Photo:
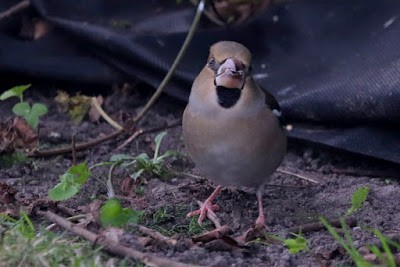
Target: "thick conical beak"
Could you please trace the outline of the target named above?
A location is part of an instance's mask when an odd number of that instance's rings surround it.
[[[226,88],[230,88],[243,89],[245,81],[245,68],[244,64],[240,61],[234,58],[228,58],[220,65],[217,71],[215,78],[215,82],[216,86],[221,86]]]

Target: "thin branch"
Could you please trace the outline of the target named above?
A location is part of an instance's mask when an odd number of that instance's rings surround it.
[[[153,229],[151,229],[141,225],[134,224],[138,229],[139,231],[148,236],[162,243],[164,243],[169,245],[174,246],[176,245],[178,241],[175,239],[165,236]]]
[[[125,131],[123,130],[118,130],[110,134],[90,141],[76,145],[75,149],[77,150],[75,151],[80,151],[89,148],[107,141],[112,139],[120,135]],[[67,154],[72,152],[72,147],[63,147],[61,148],[51,149],[42,151],[36,150],[27,153],[28,158],[29,157],[45,157],[63,154]]]
[[[200,265],[194,265],[173,261],[169,259],[158,257],[152,254],[148,253],[144,253],[125,246],[110,240],[106,238],[101,238],[96,234],[65,219],[49,211],[38,211],[37,213],[45,217],[50,221],[86,239],[95,244],[100,244],[98,245],[104,246],[104,249],[111,253],[113,253],[123,257],[128,257],[137,260],[139,260],[150,266],[173,267],[171,266],[182,267],[196,267]]]
[[[315,184],[319,184],[319,182],[315,180],[305,176],[298,174],[285,170],[281,169],[283,168],[278,168],[276,171],[281,173],[293,176],[310,182]]]
[[[171,78],[184,55],[195,33],[199,23],[202,14],[204,9],[205,0],[201,0],[198,5],[195,17],[184,42],[179,52],[170,68],[168,72],[159,86],[155,92],[145,106],[134,119],[134,121],[136,124],[142,119],[152,106],[161,94],[167,84]]]
[[[96,97],[91,97],[92,103],[96,109],[103,118],[105,120],[112,126],[116,129],[118,130],[122,130],[124,128],[115,121],[107,114],[106,113],[102,108],[98,102]]]
[[[17,13],[29,7],[30,5],[30,1],[28,0],[24,0],[11,7],[7,10],[3,12],[0,13],[0,22],[5,19],[12,16]]]
[[[321,222],[318,222],[314,223],[309,223],[296,226],[285,230],[286,231],[292,233],[299,233],[299,232],[303,233],[314,232],[319,231],[325,229],[325,227]],[[357,225],[357,221],[353,218],[349,218],[345,219],[346,224],[350,227],[354,227]],[[334,227],[341,227],[341,225],[340,220],[332,220],[328,223]]]

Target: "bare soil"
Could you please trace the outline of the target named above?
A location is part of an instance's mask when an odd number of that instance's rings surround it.
[[[264,201],[267,219],[268,233],[288,238],[290,228],[312,222],[318,222],[319,215],[335,221],[349,209],[352,194],[358,187],[367,186],[372,190],[363,206],[351,216],[358,225],[350,229],[356,247],[376,243],[377,239],[366,229],[380,229],[386,236],[400,237],[399,172],[397,166],[381,161],[294,140],[290,140],[287,156],[282,165],[283,169],[314,179],[319,183],[313,184],[295,177],[277,172],[273,175],[265,188]],[[170,235],[179,241],[174,247],[156,242],[141,242],[143,235],[133,228],[127,228],[124,237],[125,244],[143,252],[148,252],[182,262],[211,266],[334,266],[351,265],[351,259],[325,229],[303,233],[309,244],[310,251],[291,254],[281,242],[251,242],[243,246],[237,246],[221,239],[206,243],[192,243],[191,238],[201,232],[190,232],[190,220],[185,217],[187,213],[197,208],[196,200],[205,200],[215,186],[207,180],[192,178],[185,175],[174,175],[169,178],[149,176],[140,184],[134,184],[129,193],[122,190],[127,173],[116,172],[113,181],[117,195],[125,196],[123,204],[136,210],[145,210],[145,215],[141,223],[166,235]],[[4,182],[17,189],[16,200],[33,200],[47,197],[48,190],[58,183],[59,176],[71,166],[71,154],[39,158],[8,168],[0,168],[0,182]],[[44,95],[33,89],[26,98],[30,101],[46,103],[50,111],[40,122],[40,149],[70,144],[71,137],[75,132],[77,144],[113,132],[113,128],[102,119],[98,124],[85,119],[80,125],[74,125],[67,115],[58,112],[53,98],[56,94]],[[232,237],[240,236],[253,224],[257,216],[257,204],[254,190],[246,188],[225,188],[216,199],[221,208],[217,214],[223,224],[229,224],[234,230]],[[120,153],[135,155],[144,152],[152,154],[154,134],[142,135],[118,153],[114,151],[128,136],[122,136],[78,153],[78,162],[85,161],[90,165],[109,160],[113,154]],[[181,116],[184,105],[164,95],[141,124],[146,129],[171,123]],[[125,114],[134,114],[146,101],[147,94],[131,93],[123,96],[121,92],[115,92],[106,98],[104,109],[117,120]],[[106,188],[92,176],[78,196],[62,204],[77,212],[97,199],[106,200]],[[180,126],[169,130],[160,150],[174,149],[185,154]],[[187,156],[168,160],[167,164],[172,171],[201,175]],[[0,122],[12,116],[11,109],[14,101],[0,102]],[[101,168],[94,173],[101,179],[106,179],[108,168]],[[154,214],[164,209],[168,215],[155,222]],[[34,220],[39,224],[49,224],[37,215]],[[94,223],[90,228],[96,232],[100,227]],[[212,230],[212,225],[208,223],[203,231]],[[62,216],[67,216],[60,211],[54,210]],[[4,209],[5,205],[1,204],[0,209]]]

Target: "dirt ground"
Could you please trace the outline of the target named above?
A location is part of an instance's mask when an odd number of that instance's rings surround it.
[[[290,140],[287,156],[280,168],[317,180],[317,185],[289,175],[277,172],[273,175],[265,188],[264,201],[269,233],[288,238],[290,228],[317,221],[320,215],[335,221],[349,209],[352,194],[357,188],[368,186],[371,191],[363,207],[351,215],[358,225],[350,229],[357,248],[378,241],[367,229],[378,229],[388,236],[400,236],[399,171],[395,166],[381,161],[294,140]],[[291,254],[281,242],[273,242],[269,245],[263,242],[251,242],[243,246],[236,246],[221,238],[207,243],[192,243],[191,238],[200,233],[189,231],[190,220],[186,218],[186,214],[197,207],[196,200],[203,201],[213,191],[213,185],[207,180],[194,178],[184,175],[174,175],[169,178],[146,176],[146,183],[135,184],[129,193],[121,191],[121,184],[128,174],[116,171],[113,181],[117,195],[125,195],[123,204],[136,210],[145,210],[145,215],[142,224],[179,240],[174,247],[153,242],[143,243],[139,237],[144,235],[127,228],[124,238],[125,244],[138,250],[169,258],[175,261],[211,266],[336,266],[351,265],[350,259],[325,229],[303,233],[309,244],[310,251]],[[34,199],[47,197],[48,190],[58,183],[59,176],[71,166],[71,154],[40,158],[8,168],[0,168],[0,182],[6,182],[17,190],[16,199]],[[113,128],[102,119],[99,124],[85,119],[80,125],[73,125],[66,114],[58,112],[53,98],[55,94],[42,95],[39,91],[31,90],[27,99],[48,104],[50,112],[40,121],[40,149],[70,144],[71,136],[75,132],[77,144],[112,132]],[[216,200],[222,209],[217,213],[223,224],[229,224],[234,230],[232,237],[240,236],[253,224],[257,216],[257,204],[254,190],[245,188],[225,188]],[[141,127],[150,128],[173,122],[182,115],[184,104],[164,96],[143,121]],[[146,94],[130,92],[129,96],[122,96],[120,91],[107,97],[103,108],[113,117],[118,119],[126,114],[134,114],[143,105]],[[78,153],[78,162],[85,161],[90,165],[109,160],[114,151],[127,137],[122,136]],[[96,199],[106,200],[106,189],[96,179],[90,178],[79,195],[63,204],[73,210],[90,204]],[[118,153],[137,155],[142,152],[152,153],[154,134],[142,135]],[[180,126],[169,130],[162,144],[161,152],[170,149],[185,153]],[[201,175],[188,157],[179,157],[167,161],[170,170]],[[0,122],[11,116],[11,108],[15,101],[0,102]],[[154,224],[154,214],[161,210],[168,213]],[[106,178],[108,168],[96,170],[96,176]],[[35,222],[49,224],[42,218],[36,217]],[[214,229],[210,223],[204,231]],[[93,225],[91,230],[97,230],[98,226]]]

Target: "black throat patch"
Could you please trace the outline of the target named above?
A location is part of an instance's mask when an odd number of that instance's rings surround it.
[[[239,99],[241,95],[241,89],[233,88],[228,88],[221,86],[217,86],[216,89],[218,98],[218,102],[222,108],[229,108],[235,105]]]

